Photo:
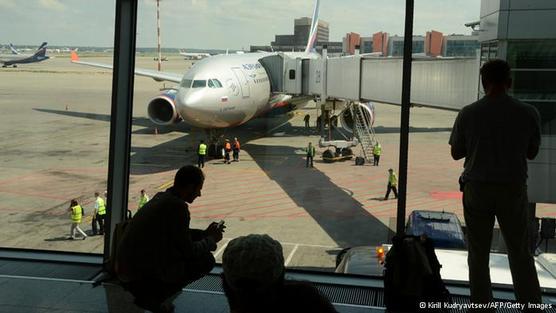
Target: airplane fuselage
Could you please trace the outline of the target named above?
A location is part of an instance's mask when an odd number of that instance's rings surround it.
[[[194,126],[204,128],[224,128],[240,125],[288,100],[290,97],[286,95],[271,95],[270,81],[266,71],[259,61],[260,58],[270,54],[264,53],[245,54],[214,56],[198,62],[185,74],[179,86],[174,100],[177,112],[185,122]]]

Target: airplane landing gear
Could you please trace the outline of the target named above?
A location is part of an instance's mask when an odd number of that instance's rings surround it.
[[[223,145],[220,140],[223,136],[224,131],[220,129],[209,129],[207,130],[206,130],[208,141],[207,146],[208,144],[208,150],[207,152],[209,157],[211,157],[215,159],[222,159],[223,157],[222,150],[223,152]]]

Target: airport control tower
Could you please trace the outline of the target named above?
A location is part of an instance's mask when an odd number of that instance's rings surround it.
[[[481,4],[479,39],[481,43],[481,63],[493,58],[498,58],[507,60],[512,68],[513,87],[511,91],[516,98],[533,105],[539,110],[541,117],[541,130],[542,140],[540,152],[535,160],[529,162],[529,201],[536,203],[556,203],[556,29],[553,24],[556,19],[556,2],[549,0],[532,1],[528,0],[483,0]]]

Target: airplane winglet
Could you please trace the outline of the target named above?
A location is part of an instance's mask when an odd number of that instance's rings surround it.
[[[72,62],[79,61],[79,58],[75,50],[72,50],[71,53],[71,60]]]

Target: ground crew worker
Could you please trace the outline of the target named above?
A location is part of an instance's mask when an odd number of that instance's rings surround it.
[[[235,162],[239,162],[239,161],[240,143],[237,138],[236,136],[234,139],[234,141],[232,146],[233,154],[233,161]]]
[[[200,168],[204,168],[205,157],[207,152],[207,146],[204,142],[204,140],[201,140],[199,145],[198,148],[198,167]]]
[[[310,121],[310,115],[308,114],[307,113],[304,117],[305,127],[306,129],[310,128],[309,119]]]
[[[144,189],[143,188],[140,192],[141,194],[138,203],[138,210],[142,208],[150,199],[148,195],[146,193]]]
[[[313,146],[311,142],[310,141],[306,149],[306,167],[309,167],[309,163],[311,168],[312,166],[313,168],[313,159],[315,155],[316,151],[315,147]]]
[[[100,197],[99,192],[94,192],[95,200],[93,215],[92,226],[93,235],[98,235],[96,234],[103,235],[104,233],[104,221],[106,214],[106,208],[104,199]],[[97,233],[97,222],[99,227]]]
[[[225,159],[224,161],[226,164],[230,164],[230,153],[232,150],[231,145],[229,141],[229,139],[225,139],[225,144],[224,148],[225,152]]]
[[[389,173],[388,181],[387,190],[384,200],[388,200],[388,198],[391,190],[392,191],[394,193],[396,200],[398,196],[397,191],[397,184],[398,180],[397,175],[391,167],[388,171]]]
[[[71,212],[71,217],[72,223],[70,231],[70,235],[69,239],[76,239],[75,235],[76,229],[82,236],[83,240],[87,238],[87,237],[86,233],[78,226],[80,225],[82,221],[83,211],[82,207],[79,205],[76,199],[72,199],[70,203],[70,205],[68,211]]]
[[[373,166],[378,166],[379,164],[379,163],[381,152],[382,151],[380,143],[377,141],[373,148],[373,155],[374,159]]]

